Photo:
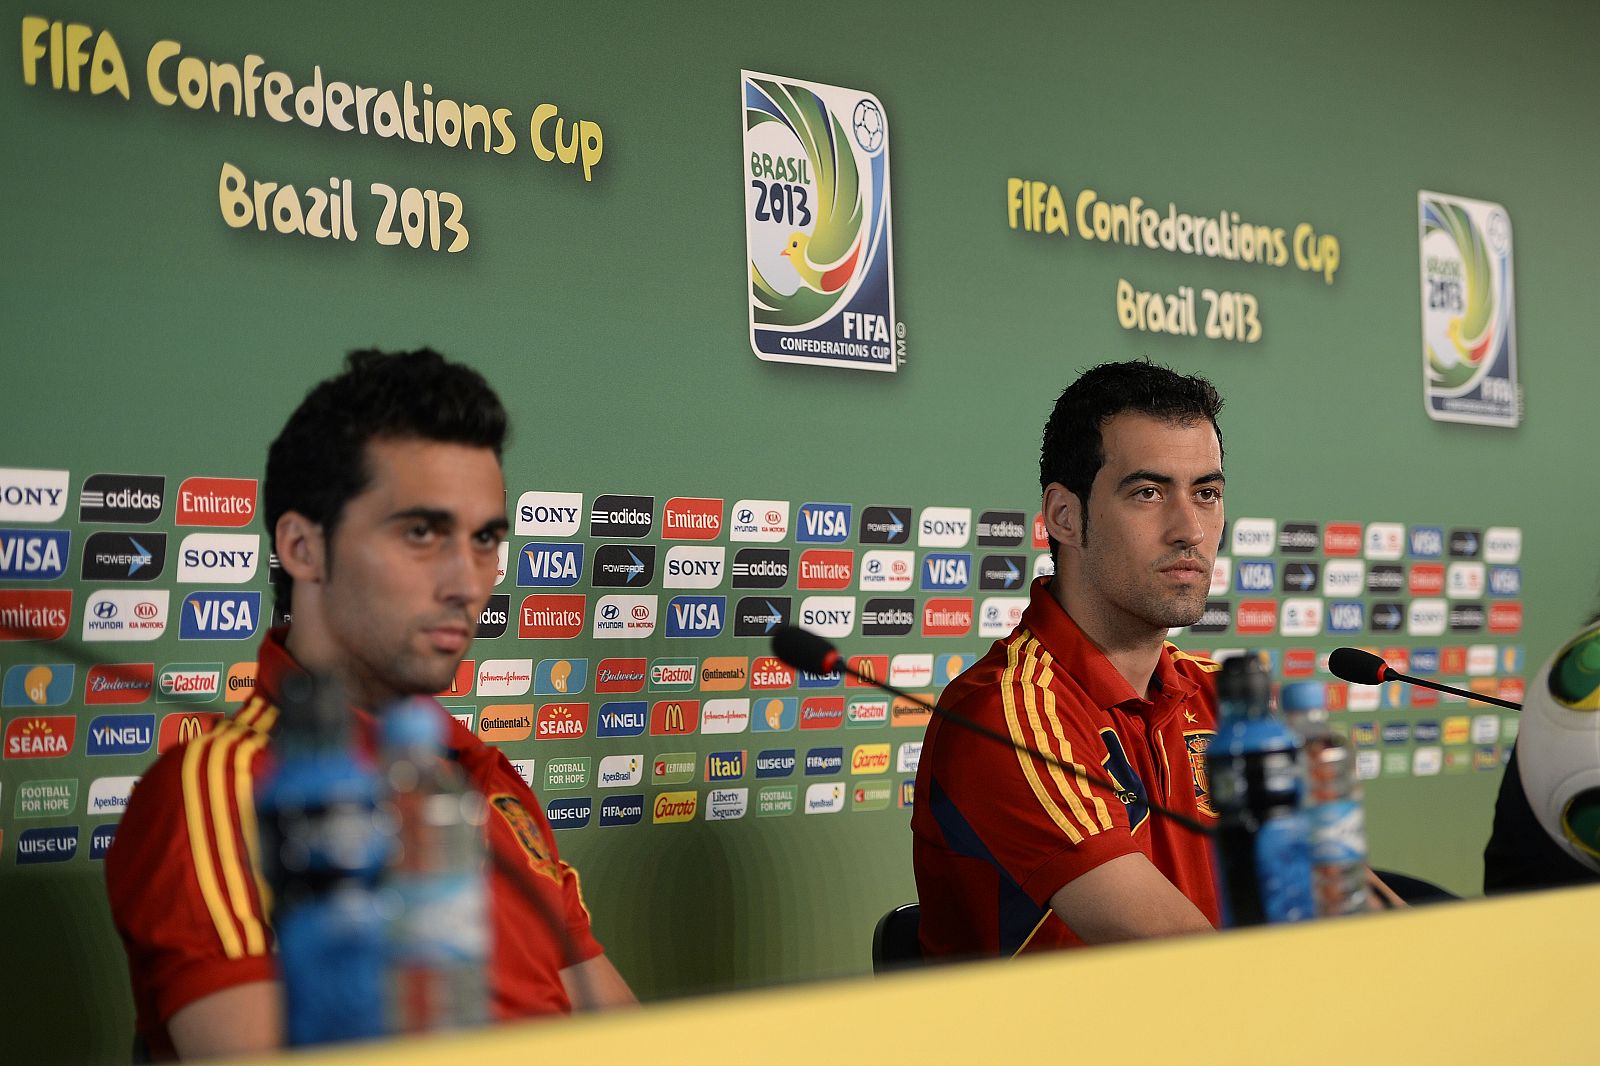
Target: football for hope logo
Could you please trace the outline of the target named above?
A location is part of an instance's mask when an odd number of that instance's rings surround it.
[[[882,104],[873,96],[857,90],[742,71],[741,90],[744,113],[744,179],[752,349],[759,359],[891,372],[897,369],[896,341],[904,333],[895,321],[890,226],[888,132]]]

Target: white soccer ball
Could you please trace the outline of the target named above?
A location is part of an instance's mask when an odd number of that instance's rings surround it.
[[[1524,792],[1535,817],[1553,841],[1585,867],[1600,873],[1600,624],[1594,624],[1572,639],[1544,664],[1528,687],[1517,740],[1517,757]]]

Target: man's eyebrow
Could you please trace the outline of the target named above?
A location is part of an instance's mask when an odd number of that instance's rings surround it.
[[[1196,478],[1192,483],[1196,485],[1209,484],[1221,484],[1225,485],[1225,476],[1222,471],[1216,470]]]
[[[391,522],[409,520],[422,520],[433,526],[444,526],[453,524],[455,517],[452,513],[446,510],[418,506],[392,513],[385,521]]]
[[[1175,483],[1176,479],[1170,475],[1148,470],[1136,470],[1123,477],[1118,484],[1119,490],[1138,483],[1148,482],[1164,486],[1169,486]],[[1190,483],[1194,485],[1217,484],[1225,484],[1225,477],[1221,470],[1214,470],[1196,478]]]
[[[498,516],[486,522],[479,528],[479,532],[492,532],[498,535],[502,536],[509,530],[510,526],[508,520],[503,516]]]

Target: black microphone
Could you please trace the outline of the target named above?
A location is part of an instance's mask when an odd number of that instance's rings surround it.
[[[1457,688],[1433,681],[1400,673],[1394,670],[1378,655],[1357,648],[1341,647],[1331,652],[1328,662],[1329,672],[1342,680],[1355,684],[1378,685],[1390,680],[1420,686],[1517,711],[1523,709],[1521,704]]]
[[[1116,793],[1123,793],[1124,789],[1108,777],[1092,773],[1079,766],[1065,762],[1048,753],[1035,750],[1005,735],[922,699],[893,685],[853,669],[837,649],[823,637],[802,628],[783,624],[773,634],[771,645],[773,654],[788,665],[812,674],[825,674],[837,670],[866,684],[913,703],[936,717],[1065,771],[1089,783]],[[1150,810],[1196,833],[1207,836],[1215,835],[1213,828],[1188,816],[1158,804],[1147,795],[1144,801]]]

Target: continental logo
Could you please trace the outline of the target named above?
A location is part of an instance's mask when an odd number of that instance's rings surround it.
[[[886,743],[856,745],[852,751],[850,772],[854,775],[879,774],[887,772],[890,764],[890,745]]]
[[[257,663],[253,661],[236,663],[229,668],[224,686],[225,701],[231,703],[241,703],[250,697],[255,691],[257,678]]]
[[[684,823],[693,820],[698,809],[698,794],[695,790],[662,792],[656,796],[652,808],[652,820],[654,824]]]
[[[531,734],[533,723],[533,705],[492,705],[483,708],[478,718],[478,735],[483,741],[499,743],[525,740]]]
[[[911,727],[916,728],[925,727],[931,717],[931,711],[925,706],[920,705],[912,700],[896,696],[891,704],[890,723],[892,727]],[[921,699],[929,703],[933,702],[931,694],[916,694]]]
[[[700,670],[700,688],[704,691],[732,691],[744,688],[749,674],[749,658],[741,656],[720,656],[707,658],[702,662]]]

